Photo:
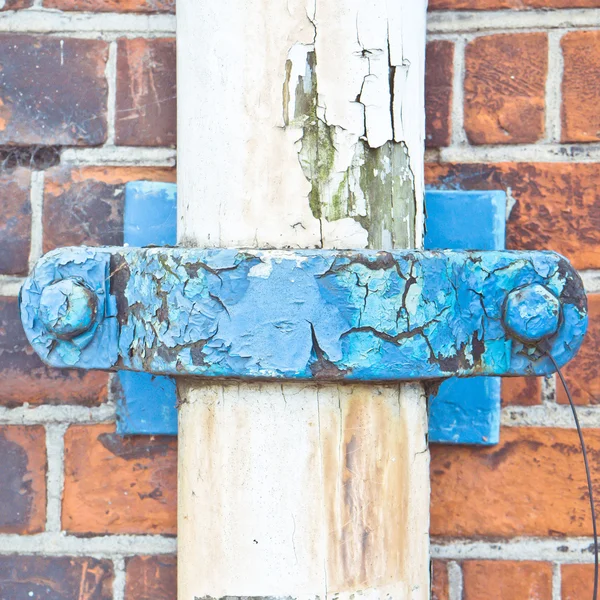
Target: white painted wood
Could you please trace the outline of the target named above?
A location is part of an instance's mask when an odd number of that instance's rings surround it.
[[[179,239],[181,244],[220,247],[419,247],[422,235],[423,181],[425,0],[256,0],[178,1],[178,153]],[[179,600],[191,600],[243,596],[299,598],[383,598],[423,600],[429,597],[429,459],[426,441],[426,402],[420,385],[366,385],[251,383],[202,384],[192,380],[179,383]]]

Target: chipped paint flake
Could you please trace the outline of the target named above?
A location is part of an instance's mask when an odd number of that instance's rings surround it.
[[[326,248],[382,248],[409,247],[415,245],[417,195],[408,146],[404,141],[395,139],[392,120],[394,75],[396,67],[390,63],[388,31],[385,3],[378,2],[376,7],[361,8],[359,4],[340,10],[318,4],[316,13],[314,45],[293,45],[286,60],[283,90],[284,123],[286,128],[298,131],[299,159],[304,174],[311,186],[309,203],[313,216],[321,221],[321,245]],[[349,37],[347,27],[334,28],[334,34],[319,36],[321,21],[336,18],[347,25],[351,22],[357,27],[356,35]],[[358,235],[355,226],[348,238],[339,237],[339,229],[329,225],[348,218],[354,219],[367,234]]]

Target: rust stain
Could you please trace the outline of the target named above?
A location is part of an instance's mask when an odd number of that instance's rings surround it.
[[[10,108],[6,106],[2,99],[0,99],[0,131],[4,131],[6,128],[11,116]]]
[[[406,571],[403,533],[406,529],[407,502],[406,471],[410,462],[405,442],[406,437],[399,414],[397,387],[372,389],[372,386],[356,385],[340,388],[340,400],[337,418],[338,430],[331,429],[323,441],[323,456],[324,488],[329,537],[328,544],[328,587],[333,593],[388,585],[401,580]]]

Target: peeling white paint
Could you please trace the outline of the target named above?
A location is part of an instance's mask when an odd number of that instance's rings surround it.
[[[178,235],[180,242],[194,246],[264,248],[382,248],[420,246],[422,237],[424,108],[425,0],[232,0],[210,3],[178,0]],[[290,596],[296,598],[394,597],[400,600],[426,600],[429,596],[429,463],[425,398],[420,385],[383,386],[283,383],[208,385],[181,381],[179,427],[179,539],[178,592],[180,600],[209,596]],[[266,276],[271,266],[265,262],[252,268],[251,276]],[[404,65],[402,94],[397,92],[397,65]],[[343,498],[346,485],[353,495],[352,503]]]
[[[329,248],[344,248],[348,247],[353,249],[368,248],[368,232],[355,220],[351,218],[344,218],[332,221],[323,220],[323,231],[324,247]]]
[[[249,270],[248,275],[250,277],[255,277],[267,279],[272,271],[272,260],[262,260],[260,263],[254,266]]]
[[[371,218],[369,204],[374,201],[365,190],[364,172],[370,165],[369,149],[380,148],[390,141],[406,145],[411,184],[395,191],[405,196],[410,191],[416,214],[410,245],[420,246],[422,235],[424,77],[425,10],[422,3],[350,0],[344,2],[291,0],[284,6],[265,0],[260,7],[247,8],[241,0],[233,0],[225,7],[207,9],[201,24],[191,25],[190,19],[180,18],[179,36],[193,35],[194,48],[180,55],[180,97],[193,99],[188,108],[180,106],[179,128],[189,131],[190,147],[185,138],[179,142],[179,169],[195,166],[199,173],[193,184],[185,179],[179,182],[180,215],[184,214],[188,197],[203,198],[202,207],[184,219],[180,216],[180,240],[184,244],[200,238],[203,246],[288,247],[344,247],[357,238],[354,226],[350,240],[344,243],[338,236],[339,227],[330,227],[324,222],[353,217]],[[321,167],[310,175],[306,167],[306,118],[299,93],[306,99],[314,98],[318,126],[326,129],[333,156],[321,160]],[[398,232],[389,231],[382,235],[397,244]],[[228,25],[226,33],[218,31],[224,19]],[[322,206],[322,214],[316,214],[315,201]],[[404,122],[404,114],[411,114],[408,124]],[[328,149],[320,144],[322,154]]]

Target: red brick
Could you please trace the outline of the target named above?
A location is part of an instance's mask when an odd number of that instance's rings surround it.
[[[176,0],[43,0],[43,6],[49,8],[55,8],[67,11],[113,12],[127,12],[150,13],[162,12],[175,13]]]
[[[562,600],[581,600],[587,598],[592,598],[594,579],[594,566],[589,564],[583,565],[574,564],[570,565],[562,565],[561,570],[561,596]]]
[[[552,566],[548,563],[528,561],[519,562],[505,561],[465,561],[463,565],[463,600],[487,600],[492,597],[496,600],[552,600]]]
[[[22,168],[18,168],[13,171],[0,173],[0,213],[2,217],[0,221],[0,274],[6,274],[19,275],[26,274],[28,270],[28,259],[30,247],[31,221],[31,210],[29,198],[30,176],[29,170]]]
[[[486,10],[509,9],[523,10],[530,9],[581,8],[595,8],[600,7],[600,0],[429,0],[429,10]]]
[[[464,89],[465,131],[471,144],[506,144],[531,143],[540,139],[544,134],[545,96],[545,87],[547,72],[547,37],[545,33],[527,33],[523,34],[507,34],[478,37],[467,45],[465,57],[466,71]]]
[[[507,377],[502,379],[502,404],[506,406],[511,405],[528,406],[541,404],[541,383],[542,379],[538,377]]]
[[[0,557],[0,597],[7,600],[29,600],[34,599],[57,600],[112,600],[113,569],[111,561],[82,557],[53,557],[8,555]]]
[[[32,7],[33,3],[33,0],[6,0],[2,6],[0,11],[15,10]]]
[[[42,426],[0,426],[0,455],[2,459],[0,465],[0,533],[31,534],[43,531],[45,523],[46,491],[46,468],[45,431]]]
[[[434,41],[427,44],[425,85],[426,93],[426,147],[440,147],[449,145],[451,138],[451,110],[453,91],[453,71],[454,43],[447,41]]]
[[[592,529],[585,473],[576,430],[543,428],[502,428],[499,445],[487,448],[431,446],[432,497],[431,510],[431,535],[449,537],[469,537],[490,536],[504,538],[523,536],[589,536]],[[600,486],[600,429],[586,429],[585,433],[595,485]]]
[[[600,69],[600,31],[590,31],[588,32],[572,32],[565,35],[561,41],[564,60],[564,70],[562,86],[562,142],[597,142],[600,138],[600,115],[598,111],[598,98],[600,94],[600,83],[598,79],[598,73]]]
[[[116,142],[121,145],[144,146],[174,146],[176,142],[176,82],[175,39],[120,39],[118,43],[116,107]]]
[[[448,566],[446,561],[434,560],[432,563],[432,581],[431,600],[449,600]]]
[[[575,358],[566,365],[562,370],[575,403],[581,405],[600,404],[600,365],[598,359],[600,352],[600,295],[589,295],[588,300],[589,322],[588,331],[583,344]],[[557,376],[557,398],[558,402],[566,404],[568,400],[563,387]]]
[[[91,167],[79,169],[73,169],[66,167],[59,167],[49,170],[46,177],[43,220],[44,252],[61,246],[76,245],[123,245],[123,217],[125,184],[130,181],[146,180],[171,182],[175,180],[175,170],[165,168]]]
[[[600,167],[596,164],[574,163],[500,163],[496,164],[426,164],[426,180],[428,184],[448,189],[485,190],[509,190],[515,201],[507,225],[507,247],[515,249],[553,250],[565,255],[577,269],[589,269],[600,268]]]
[[[34,405],[45,404],[76,404],[88,406],[97,405],[107,400],[108,374],[103,372],[65,369],[54,369],[43,364],[28,343],[21,324],[17,298],[0,297],[0,406],[11,408],[27,403]]]
[[[167,556],[139,556],[130,558],[126,562],[126,581],[125,600],[177,600],[176,556],[165,555]]]
[[[113,425],[73,426],[68,429],[65,438],[65,480],[63,498],[63,528],[71,533],[84,534],[175,534],[176,527],[176,440],[168,437],[148,437],[144,436],[128,438],[116,434]]]
[[[29,145],[97,145],[105,142],[107,129],[106,116],[107,88],[105,69],[108,56],[108,46],[106,42],[95,40],[26,35],[2,34],[0,38],[0,144]]]

